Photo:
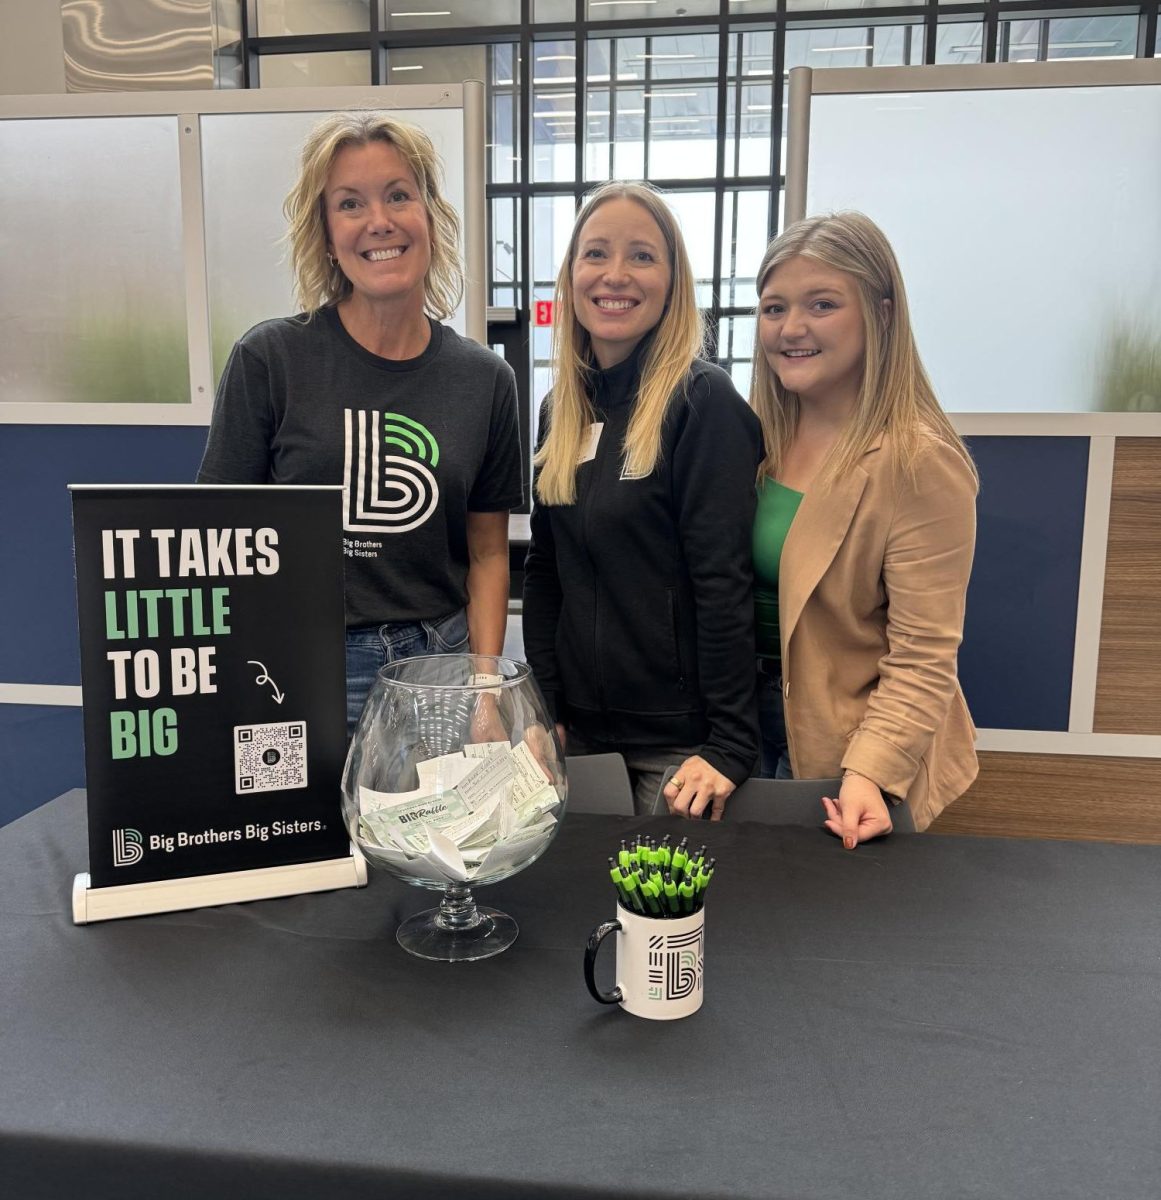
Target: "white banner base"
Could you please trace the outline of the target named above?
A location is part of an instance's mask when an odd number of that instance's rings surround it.
[[[183,910],[367,885],[367,862],[355,846],[352,853],[344,858],[117,886],[93,888],[89,873],[77,874],[74,880],[72,898],[74,923],[83,924],[106,920]]]

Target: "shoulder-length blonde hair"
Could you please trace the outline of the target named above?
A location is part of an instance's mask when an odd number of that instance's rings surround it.
[[[344,148],[379,141],[397,148],[417,180],[427,216],[431,239],[431,262],[424,281],[425,308],[435,319],[448,319],[459,305],[465,283],[459,248],[461,219],[443,195],[443,168],[432,142],[424,131],[378,110],[333,113],[315,125],[304,142],[298,178],[284,202],[283,210],[289,225],[286,237],[290,250],[298,304],[309,314],[349,297],[353,287],[340,268],[328,259],[329,243],[326,217],[325,186],[336,156]]]
[[[623,445],[628,473],[645,476],[655,468],[661,453],[661,432],[668,405],[703,347],[704,333],[697,303],[692,269],[678,223],[658,191],[646,183],[613,181],[600,186],[587,197],[577,217],[555,284],[555,310],[552,339],[553,384],[548,415],[548,432],[533,461],[540,469],[536,491],[541,503],[561,505],[572,504],[576,496],[575,476],[584,434],[595,415],[585,386],[596,365],[588,332],[579,323],[573,301],[572,274],[581,232],[596,209],[612,199],[630,199],[644,208],[656,221],[665,242],[672,278],[665,308],[640,367],[640,386]]]
[[[796,222],[770,243],[758,269],[757,288],[759,297],[772,270],[798,255],[809,258],[855,278],[865,337],[864,370],[854,413],[823,466],[821,480],[825,483],[849,471],[881,433],[887,432],[896,467],[910,473],[925,438],[934,436],[959,452],[978,484],[978,476],[969,453],[940,406],[915,344],[904,285],[897,259],[884,233],[870,218],[859,212],[841,212]],[[769,364],[759,357],[755,362],[749,399],[761,422],[766,451],[758,476],[776,477],[795,434],[800,412],[798,395],[785,389]]]

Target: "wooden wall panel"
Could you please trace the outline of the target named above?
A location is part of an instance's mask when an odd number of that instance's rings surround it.
[[[929,827],[928,833],[1068,839],[1161,844],[1161,759],[980,752],[980,776],[966,794],[957,800]]]
[[[1161,734],[1161,438],[1118,438],[1116,444],[1094,721],[1095,733]]]

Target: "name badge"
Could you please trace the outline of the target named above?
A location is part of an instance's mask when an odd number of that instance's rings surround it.
[[[604,426],[604,422],[595,422],[590,424],[582,444],[581,450],[577,462],[578,466],[591,460],[595,457]]]

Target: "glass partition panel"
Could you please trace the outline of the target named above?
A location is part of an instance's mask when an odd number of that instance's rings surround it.
[[[369,0],[257,0],[257,34],[261,37],[356,32],[369,30],[370,24]]]
[[[178,121],[174,116],[3,121],[0,130],[0,306],[9,319],[0,324],[0,402],[189,403],[189,379],[179,183]]]
[[[715,228],[716,200],[713,191],[684,191],[667,193],[666,200],[678,220],[689,256],[694,275],[698,308],[710,308],[713,302],[714,256],[714,238],[712,232]]]
[[[982,20],[971,22],[940,22],[938,27],[935,60],[937,64],[952,64],[956,65],[977,64],[983,62],[983,38],[984,28]]]
[[[258,60],[259,85],[266,88],[310,86],[360,86],[369,84],[371,79],[371,58],[368,50],[339,51],[263,55]]]
[[[281,206],[295,179],[302,141],[322,113],[268,113],[203,116],[201,120],[207,268],[215,381],[219,377],[231,347],[238,336],[257,321],[294,312],[293,283],[283,236],[286,228]],[[464,200],[462,170],[463,154],[462,110],[397,111],[393,115],[424,127],[444,161],[447,200],[462,213]],[[459,331],[464,331],[462,306],[450,323]]]
[[[380,0],[380,28],[390,32],[504,25],[520,25],[521,0],[439,0],[439,4],[417,3],[388,3]]]
[[[748,396],[753,366],[755,321],[752,314],[725,316],[719,319],[718,328],[717,361],[731,376],[734,385],[743,397]]]
[[[770,192],[766,190],[746,190],[738,192],[726,191],[724,201],[721,275],[721,305],[726,308],[738,306],[747,307],[756,305],[756,273],[768,243],[767,233],[770,219]]]
[[[1161,411],[1161,180],[1155,150],[1161,143],[1161,86],[1119,86],[812,97],[807,212],[855,208],[870,214],[891,238],[904,271],[918,344],[944,406],[954,412]]]

